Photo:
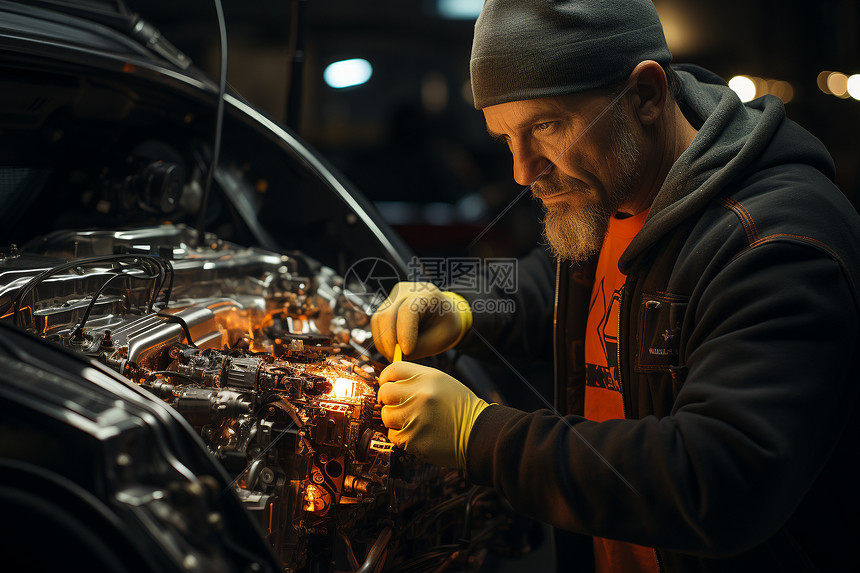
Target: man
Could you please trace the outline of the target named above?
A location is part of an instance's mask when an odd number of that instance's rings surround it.
[[[476,24],[471,63],[474,98],[491,134],[507,143],[514,158],[514,178],[544,203],[546,237],[558,263],[555,270],[537,255],[520,263],[515,315],[471,314],[468,306],[474,295],[443,292],[431,285],[400,283],[372,319],[376,347],[390,358],[399,343],[408,361],[457,346],[467,352],[533,356],[552,344],[556,366],[555,409],[527,413],[502,405],[488,405],[448,374],[410,362],[394,363],[381,374],[382,418],[394,443],[431,462],[463,468],[474,483],[494,486],[517,510],[584,538],[561,532],[555,543],[566,571],[593,557],[596,571],[856,571],[858,528],[858,366],[858,306],[860,219],[832,181],[832,159],[816,139],[786,118],[781,101],[767,96],[744,105],[715,75],[696,67],[668,68],[670,57],[657,16],[649,0],[488,0]],[[454,312],[434,312],[444,301]]]

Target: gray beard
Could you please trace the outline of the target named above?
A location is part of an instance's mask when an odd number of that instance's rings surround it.
[[[641,152],[630,136],[623,110],[620,105],[612,111],[611,140],[615,163],[619,170],[615,181],[607,197],[598,197],[597,201],[588,204],[584,207],[577,207],[565,202],[560,201],[547,210],[545,206],[544,229],[544,238],[553,256],[561,260],[576,263],[582,262],[600,251],[608,228],[610,218],[631,195],[639,181]],[[581,192],[575,189],[574,193]]]
[[[576,263],[582,262],[598,252],[601,247],[608,228],[609,217],[613,214],[600,204],[592,204],[580,209],[568,204],[562,203],[546,211],[543,222],[544,230],[543,236],[552,255],[561,260]]]

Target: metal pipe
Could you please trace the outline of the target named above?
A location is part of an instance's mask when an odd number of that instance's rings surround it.
[[[382,531],[368,552],[367,556],[361,567],[360,567],[353,573],[371,573],[375,572],[380,564],[393,534],[392,528],[386,526]]]
[[[352,548],[351,543],[347,535],[342,530],[338,529],[337,534],[340,539],[344,543],[346,551],[346,558],[350,566],[353,570],[357,570],[359,566],[358,562],[355,556]]]

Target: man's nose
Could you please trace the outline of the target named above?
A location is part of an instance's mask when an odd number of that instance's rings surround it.
[[[514,179],[520,185],[527,186],[534,182],[538,177],[544,175],[550,171],[551,161],[541,153],[527,145],[517,145],[510,147],[513,155],[514,171]]]

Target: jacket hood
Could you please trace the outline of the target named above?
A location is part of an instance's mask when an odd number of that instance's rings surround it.
[[[823,144],[786,117],[782,101],[772,96],[765,96],[744,104],[722,79],[698,66],[680,65],[674,67],[682,81],[683,89],[681,108],[692,125],[698,128],[698,133],[690,146],[673,165],[653,203],[645,225],[621,258],[619,265],[622,270],[629,270],[635,259],[669,231],[702,209],[714,199],[725,194],[727,187],[754,172],[776,165],[792,163],[808,163],[832,179],[834,170],[832,159]]]

